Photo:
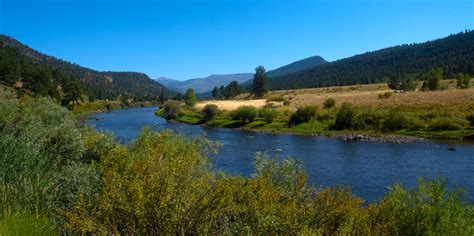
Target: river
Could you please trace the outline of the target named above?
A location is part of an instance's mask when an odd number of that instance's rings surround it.
[[[143,127],[148,126],[155,130],[161,130],[168,129],[189,136],[197,136],[204,133],[208,139],[220,142],[222,146],[217,155],[212,157],[213,168],[222,170],[229,174],[248,176],[253,172],[253,160],[256,152],[266,152],[281,157],[291,157],[301,162],[308,176],[311,184],[320,187],[344,185],[352,187],[353,193],[370,201],[379,200],[389,189],[392,184],[399,182],[408,187],[416,186],[419,177],[433,178],[441,174],[448,180],[450,189],[461,187],[466,190],[469,201],[474,202],[474,142],[445,142],[428,140],[419,142],[404,144],[396,144],[353,141],[343,141],[337,138],[321,136],[311,136],[276,134],[217,128],[210,128],[197,125],[190,125],[167,121],[154,115],[155,107],[148,107],[114,111],[107,113],[100,113],[92,115],[87,119],[87,124],[99,130],[112,133],[121,143],[126,143],[135,138]]]

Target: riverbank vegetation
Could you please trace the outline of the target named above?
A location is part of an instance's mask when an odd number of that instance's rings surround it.
[[[417,189],[406,189],[400,185],[394,185],[379,202],[369,203],[351,193],[350,189],[345,187],[317,188],[309,185],[302,166],[292,159],[272,158],[265,154],[256,154],[254,172],[250,177],[232,176],[211,170],[210,156],[216,151],[217,144],[201,138],[188,138],[167,131],[156,133],[145,128],[136,140],[127,145],[122,145],[110,136],[77,126],[75,118],[71,112],[47,98],[18,97],[15,91],[1,88],[0,93],[0,227],[1,235],[34,234],[163,234],[360,234],[368,235],[395,234],[474,234],[474,209],[462,191],[448,191],[445,182],[441,179],[426,182],[421,180]]]
[[[415,84],[414,91],[407,91],[391,90],[388,86],[402,86],[396,89],[406,88],[401,80],[391,81],[387,84],[364,85],[295,90],[271,91],[263,99],[247,100],[254,97],[246,93],[241,95],[235,100],[221,101],[205,101],[197,103],[195,107],[182,105],[177,108],[173,119],[192,124],[203,124],[215,127],[251,129],[260,131],[336,135],[351,133],[358,133],[378,136],[388,134],[414,136],[427,138],[448,139],[470,138],[474,137],[474,89],[467,85],[459,86],[468,82],[467,75],[455,75],[461,79],[453,80],[443,80],[437,79],[438,70],[433,70],[428,73],[434,75],[425,79],[432,82],[409,82]],[[215,104],[217,108],[216,115],[211,120],[203,118],[202,109],[207,104]],[[161,115],[163,111],[157,111],[157,115]],[[253,109],[252,115],[247,114]]]

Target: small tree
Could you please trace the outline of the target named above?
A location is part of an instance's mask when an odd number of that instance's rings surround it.
[[[165,104],[164,103],[167,99],[167,95],[165,93],[164,89],[162,89],[159,96],[159,100],[161,104]]]
[[[217,105],[213,104],[208,104],[203,108],[202,113],[203,117],[203,121],[208,122],[206,121],[210,121],[216,118],[219,111]]]
[[[267,92],[267,83],[265,69],[263,66],[260,66],[255,69],[256,73],[255,73],[252,87],[252,91],[255,96],[255,97],[259,98],[264,96]]]
[[[185,104],[188,106],[193,107],[196,103],[196,98],[194,89],[190,88],[186,91],[185,96]]]
[[[221,95],[220,90],[218,87],[214,87],[213,92],[212,90],[212,94],[213,98],[217,100],[217,99],[221,99]]]
[[[166,119],[174,119],[178,116],[177,115],[181,108],[181,103],[178,101],[171,100],[164,103],[164,110],[165,108],[164,117]]]
[[[425,79],[422,86],[422,90],[425,91],[430,91],[439,90],[441,87],[441,83],[440,83],[443,78],[443,71],[439,68],[435,69],[433,69],[428,72],[425,76]]]
[[[332,98],[328,98],[324,101],[323,106],[324,109],[329,109],[335,107],[336,103],[336,101]]]
[[[309,122],[315,115],[317,111],[317,107],[313,106],[305,106],[297,109],[297,111],[291,115],[289,122],[292,125],[297,125],[303,123]]]
[[[471,77],[467,74],[459,73],[455,75],[455,76],[457,83],[457,88],[464,89],[469,88],[471,85]]]
[[[225,95],[224,95],[226,99],[234,98],[235,97],[241,93],[241,89],[239,83],[236,81],[231,81],[225,88]]]
[[[342,103],[341,107],[336,117],[336,120],[335,125],[337,129],[344,129],[353,128],[355,124],[355,119],[356,113],[351,103],[345,102],[343,103]]]

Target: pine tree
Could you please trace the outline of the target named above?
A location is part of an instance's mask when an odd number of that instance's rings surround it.
[[[252,91],[255,96],[255,97],[259,98],[263,96],[267,93],[267,81],[265,72],[265,68],[262,66],[260,66],[255,69],[256,73],[255,73],[252,87]]]

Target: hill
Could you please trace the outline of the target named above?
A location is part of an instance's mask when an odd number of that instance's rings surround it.
[[[133,97],[141,99],[148,99],[157,98],[162,91],[170,93],[163,85],[149,78],[146,74],[134,72],[112,72],[110,71],[102,72],[91,69],[47,55],[35,50],[8,36],[4,35],[0,35],[1,56],[4,64],[13,65],[16,67],[24,67],[20,70],[30,70],[21,62],[25,60],[30,64],[27,67],[39,67],[44,71],[48,71],[59,70],[64,76],[69,77],[78,82],[87,96],[102,99],[116,99],[120,97]],[[10,79],[10,82],[23,82],[25,76],[18,72],[16,79]],[[53,76],[52,82],[61,84],[61,81]],[[5,84],[5,77],[1,76],[0,81]],[[51,73],[46,72],[46,77],[51,77]],[[38,77],[34,74],[33,77]],[[31,81],[36,83],[38,81]]]
[[[253,78],[253,73],[238,73],[236,74],[213,74],[208,76],[204,78],[196,78],[183,81],[175,80],[164,77],[157,78],[157,81],[161,83],[170,89],[183,93],[189,88],[194,88],[197,94],[209,92],[215,87],[225,86],[231,82],[234,81],[241,83],[245,82]]]
[[[278,68],[267,72],[267,76],[272,77],[274,77],[287,74],[292,73],[314,67],[323,64],[328,63],[328,61],[327,61],[320,56],[314,56],[312,57],[306,58],[289,64]]]
[[[396,46],[362,54],[328,63],[325,63],[311,68],[288,74],[273,77],[269,76],[269,89],[274,90],[284,89],[303,88],[365,84],[384,82],[386,77],[392,77],[425,72],[431,69],[439,67],[444,70],[448,78],[450,74],[462,72],[474,75],[474,31],[467,31],[440,39],[417,44],[408,44]]]

